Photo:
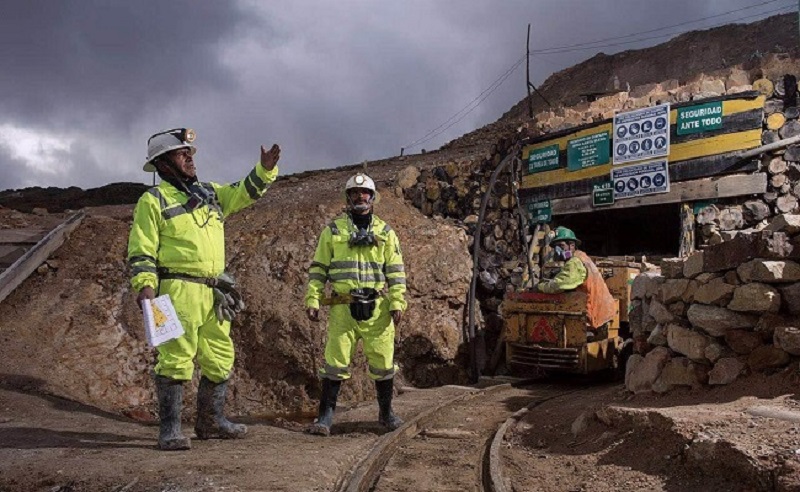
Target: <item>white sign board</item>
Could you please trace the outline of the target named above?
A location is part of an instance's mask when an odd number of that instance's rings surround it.
[[[667,161],[662,159],[623,167],[612,168],[611,177],[613,183],[615,200],[647,195],[670,192],[668,165]]]
[[[670,107],[668,103],[660,105],[622,113],[618,113],[613,117],[614,140],[613,165],[662,157],[669,155],[670,129],[669,121]]]

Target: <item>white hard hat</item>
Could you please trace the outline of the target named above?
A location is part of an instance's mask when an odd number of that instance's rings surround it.
[[[375,182],[368,176],[366,174],[358,173],[350,178],[346,183],[345,188],[346,193],[351,189],[356,188],[360,188],[367,189],[373,192],[373,196],[376,192]]]
[[[147,159],[142,169],[147,172],[155,172],[156,169],[152,162],[156,158],[168,152],[176,149],[185,148],[190,148],[193,156],[197,149],[190,143],[194,141],[196,135],[192,129],[182,128],[177,128],[160,132],[153,135],[148,139]]]

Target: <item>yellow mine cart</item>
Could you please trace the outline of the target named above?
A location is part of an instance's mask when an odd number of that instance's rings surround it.
[[[535,292],[519,292],[507,294],[501,306],[501,312],[505,322],[506,358],[507,367],[514,374],[522,376],[534,375],[543,371],[565,372],[585,374],[606,370],[617,370],[620,365],[620,355],[624,341],[620,334],[621,305],[626,320],[630,294],[630,282],[640,270],[628,264],[623,265],[606,262],[601,269],[615,299],[617,313],[612,321],[594,330],[589,329],[586,316],[587,294],[579,290],[557,294],[546,294]]]

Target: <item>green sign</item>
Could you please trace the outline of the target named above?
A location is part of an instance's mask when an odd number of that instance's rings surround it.
[[[613,181],[607,181],[593,186],[592,197],[592,205],[596,207],[599,206],[610,205],[614,204],[614,198]]]
[[[610,161],[610,140],[608,132],[603,132],[573,139],[568,141],[567,150],[567,162],[569,171],[577,171],[586,168],[606,164]]]
[[[528,211],[531,217],[531,223],[546,223],[551,221],[552,217],[552,212],[550,200],[540,200],[542,201],[533,202],[528,204]]]
[[[557,169],[559,166],[559,147],[557,143],[546,147],[534,149],[530,151],[528,159],[528,173],[535,173]]]
[[[699,105],[676,109],[677,113],[676,127],[678,135],[683,135],[704,132],[710,130],[720,129],[724,126],[722,121],[723,115],[722,102],[718,101]]]

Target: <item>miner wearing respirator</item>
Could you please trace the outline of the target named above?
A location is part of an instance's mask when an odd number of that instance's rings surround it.
[[[542,281],[536,286],[539,292],[553,294],[575,290],[581,290],[587,293],[587,318],[591,329],[597,329],[614,318],[616,311],[614,300],[600,272],[597,267],[587,254],[577,248],[580,242],[572,230],[564,227],[557,227],[555,235],[550,242],[556,260],[563,261],[564,265],[554,278]]]
[[[395,327],[400,321],[407,304],[404,298],[406,282],[403,260],[397,235],[386,223],[373,213],[373,204],[377,197],[376,185],[369,176],[358,174],[347,180],[344,190],[348,208],[345,214],[333,220],[321,233],[314,258],[309,269],[309,280],[305,301],[307,317],[313,321],[319,321],[320,304],[330,305],[324,365],[320,370],[322,385],[318,419],[307,431],[320,435],[329,436],[341,382],[351,377],[349,367],[359,339],[363,340],[363,350],[368,362],[368,376],[375,381],[379,410],[379,422],[391,431],[402,425],[402,420],[392,412],[393,380],[397,367],[394,362]],[[332,284],[332,295],[325,299],[324,292],[326,281]]]
[[[132,274],[131,285],[138,294],[138,304],[160,295],[169,294],[185,332],[179,338],[170,340],[158,346],[158,360],[154,369],[160,419],[159,448],[166,450],[190,449],[190,440],[182,434],[180,421],[184,382],[192,380],[195,356],[201,370],[201,377],[197,394],[196,434],[199,439],[244,437],[246,426],[228,421],[223,412],[227,386],[234,364],[234,346],[230,336],[231,318],[244,307],[232,277],[225,272],[224,218],[253,204],[277,178],[280,148],[274,144],[268,152],[262,145],[260,161],[242,181],[224,185],[202,182],[197,179],[193,156],[196,151],[193,130],[179,128],[154,134],[148,141],[148,154],[143,170],[158,173],[162,183],[146,191],[136,205],[128,246],[128,261]]]

